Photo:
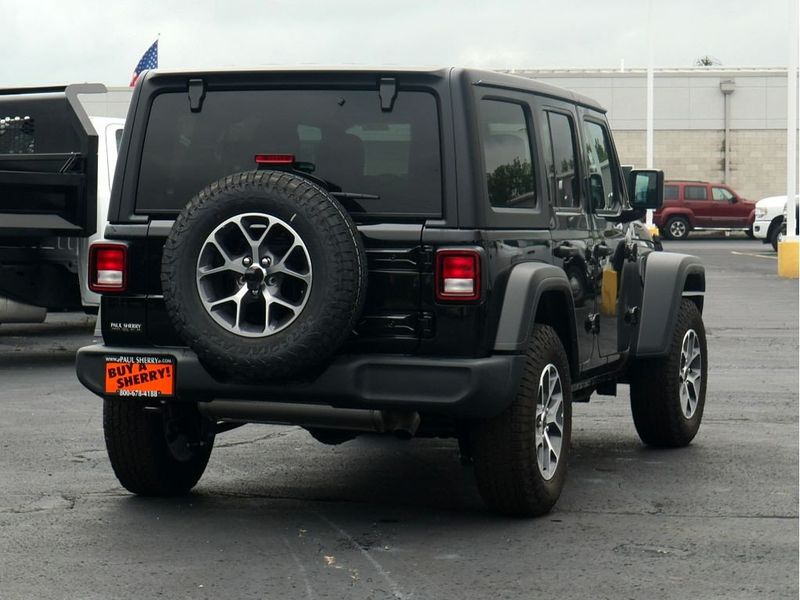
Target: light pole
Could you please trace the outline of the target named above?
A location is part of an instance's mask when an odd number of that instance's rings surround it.
[[[730,96],[733,92],[735,88],[735,82],[732,80],[724,80],[720,82],[720,89],[724,98],[724,144],[723,148],[724,152],[724,174],[723,183],[730,184]]]
[[[653,113],[654,109],[654,101],[653,97],[654,89],[654,46],[652,26],[652,0],[648,0],[648,12],[647,27],[648,49],[647,83],[646,90],[646,169],[653,169],[654,153],[654,129],[653,125],[654,117]],[[654,233],[653,218],[653,209],[647,209],[646,214],[646,226]]]
[[[798,65],[800,61],[800,43],[797,38],[800,34],[800,11],[797,2],[793,0],[789,2],[790,17],[789,36],[789,58],[787,72],[787,172],[786,235],[784,241],[779,243],[778,254],[778,272],[780,276],[797,278],[800,274],[800,240],[796,235],[797,185],[798,162],[797,147],[798,119]]]

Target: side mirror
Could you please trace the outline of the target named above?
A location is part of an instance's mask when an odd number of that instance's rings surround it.
[[[661,207],[663,202],[664,190],[664,173],[660,170],[645,169],[640,170],[634,169],[629,173],[628,180],[628,189],[631,208],[635,210],[650,209],[656,210]]]
[[[735,196],[734,195],[731,199],[731,203],[736,203],[738,202],[738,198]]]

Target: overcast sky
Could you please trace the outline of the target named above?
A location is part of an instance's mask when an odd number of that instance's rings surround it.
[[[160,33],[160,68],[313,64],[410,65],[452,65],[497,68],[618,68],[622,59],[628,68],[647,66],[648,0],[542,0],[513,1],[319,0],[195,0],[191,2],[137,0],[133,2],[117,0],[32,0],[20,2],[1,0],[3,25],[0,37],[0,86],[96,81],[112,85],[126,85],[139,58]],[[795,0],[652,0],[655,66],[688,68],[700,56],[713,55],[725,66],[787,66],[789,3]]]

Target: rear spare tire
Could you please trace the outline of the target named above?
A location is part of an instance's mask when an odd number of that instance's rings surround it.
[[[162,263],[162,285],[167,312],[178,333],[208,367],[235,380],[251,382],[285,378],[321,365],[346,340],[362,310],[366,288],[366,260],[357,228],[348,214],[332,196],[314,183],[293,174],[274,171],[251,171],[228,176],[209,185],[190,201],[178,217],[165,244]]]

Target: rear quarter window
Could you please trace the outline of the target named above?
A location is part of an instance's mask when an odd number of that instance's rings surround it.
[[[522,105],[506,101],[483,99],[480,106],[483,150],[487,192],[490,205],[496,208],[535,208],[537,203],[531,153],[530,131],[527,118]]]
[[[136,211],[147,213],[177,213],[205,186],[226,175],[255,169],[255,154],[294,154],[301,169],[327,182],[331,190],[379,197],[375,199],[349,200],[343,203],[352,213],[438,217],[442,212],[441,164],[437,102],[433,94],[420,91],[400,91],[391,111],[382,111],[377,91],[341,90],[238,90],[208,92],[200,112],[191,112],[185,92],[163,93],[153,99],[143,148],[136,199]]]
[[[706,186],[688,185],[684,187],[684,199],[688,201],[692,201],[707,200],[708,196]]]

